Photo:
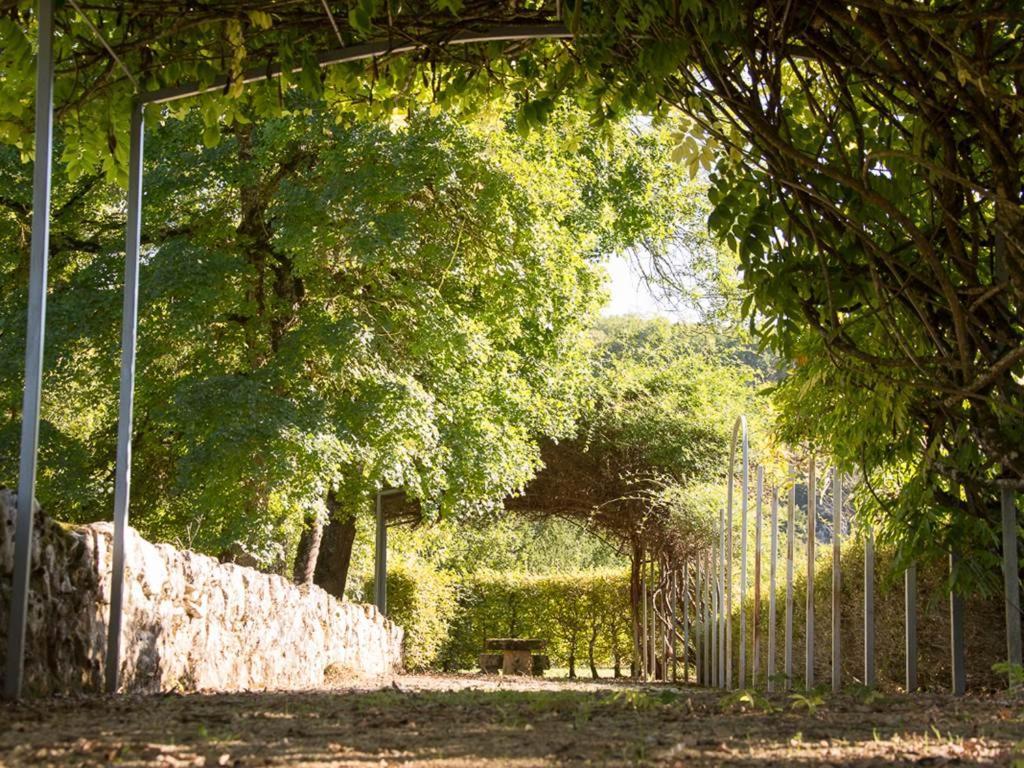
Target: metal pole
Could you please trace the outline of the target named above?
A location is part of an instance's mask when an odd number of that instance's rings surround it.
[[[807,551],[807,570],[805,648],[805,688],[809,690],[814,687],[814,648],[815,644],[814,619],[814,554],[816,534],[816,466],[815,457],[811,456],[810,463],[808,485]]]
[[[953,696],[964,696],[966,689],[965,650],[964,622],[965,604],[963,595],[957,589],[954,582],[950,595],[951,658],[951,687]],[[952,580],[959,559],[955,552],[951,552],[949,559],[950,576]]]
[[[650,600],[651,604],[649,641],[650,667],[651,679],[658,680],[657,647],[657,616],[656,593],[656,583],[655,561],[653,555],[650,564]]]
[[[832,655],[832,691],[837,694],[841,688],[841,545],[843,496],[842,491],[842,474],[834,467],[832,473],[833,496],[832,513]]]
[[[33,173],[33,198],[25,359],[25,381],[23,395],[17,511],[11,600],[7,644],[7,657],[4,697],[13,700],[21,695],[30,581],[34,503],[36,478],[45,328],[52,159],[53,21],[53,0],[41,0],[38,4],[38,50],[36,64],[35,129],[35,157]]]
[[[905,677],[906,691],[910,693],[916,691],[918,687],[917,676],[917,621],[916,598],[917,589],[916,578],[916,565],[911,564],[905,572],[905,664],[906,668]]]
[[[375,553],[375,604],[379,612],[383,615],[387,615],[387,530],[383,510],[381,494],[378,490],[375,501],[376,530]]]
[[[777,487],[772,490],[770,506],[771,526],[770,561],[769,614],[767,664],[767,690],[771,692],[775,688],[777,631],[776,627],[777,615],[776,597],[777,583],[778,535],[778,491]]]
[[[713,687],[715,683],[713,662],[715,642],[715,633],[714,614],[712,602],[713,558],[713,548],[709,548],[705,554],[704,591],[705,595],[704,650],[705,677],[704,684],[709,687]]]
[[[694,565],[694,652],[694,679],[697,684],[704,684],[704,679],[706,668],[703,655],[705,646],[703,639],[705,624],[702,573],[702,561],[705,553],[698,553]]]
[[[682,595],[683,629],[683,681],[688,683],[690,678],[689,671],[689,656],[688,652],[689,646],[690,625],[688,609],[689,589],[689,562],[687,562],[683,572],[683,591]]]
[[[739,655],[738,686],[743,689],[746,685],[746,640],[747,618],[745,603],[748,587],[748,548],[747,544],[748,530],[749,460],[745,420],[743,426],[742,459],[741,516],[741,577],[739,603],[740,623]],[[730,687],[733,681],[730,673],[729,679]],[[730,545],[730,556],[733,549]],[[732,615],[730,610],[730,620]]]
[[[640,635],[640,640],[641,674],[644,680],[647,681],[649,672],[648,644],[647,633],[648,635],[647,615],[648,611],[647,600],[647,580],[645,564],[642,560],[640,565],[641,575],[641,589],[642,609]]]
[[[1018,669],[1024,664],[1022,648],[1020,587],[1018,555],[1017,515],[1014,489],[1004,485],[1001,490],[1002,546],[1002,565],[1005,600],[1007,659],[1011,667],[1011,685],[1014,684],[1014,667]]]
[[[793,639],[794,599],[793,588],[795,545],[795,476],[791,470],[790,474],[793,482],[789,489],[787,501],[787,561],[786,584],[785,620],[784,637],[784,672],[786,679],[786,690],[791,690],[793,679]]]
[[[874,590],[874,550],[873,527],[868,523],[866,530],[864,571],[864,681],[866,686],[874,687],[876,683],[875,652]]]
[[[138,326],[139,254],[141,232],[144,138],[143,104],[135,103],[131,116],[124,289],[123,307],[117,455],[116,460],[111,595],[105,675],[107,693],[116,693],[120,680],[120,657],[124,586],[125,550],[130,498],[132,434],[137,332]]]
[[[760,670],[759,647],[760,640],[759,633],[761,597],[761,558],[763,511],[763,466],[758,466],[756,474],[755,525],[754,591],[753,615],[752,624],[752,675],[751,680],[752,686],[757,687]]]
[[[718,587],[719,631],[719,686],[726,689],[729,685],[728,678],[731,666],[731,647],[729,643],[730,627],[731,621],[727,613],[731,605],[731,586],[726,593],[727,571],[731,576],[731,559],[726,550],[726,533],[724,524],[720,518],[722,525],[720,534],[719,581]],[[728,540],[731,542],[731,533]]]
[[[677,571],[673,569],[671,573],[670,623],[668,650],[670,652],[672,661],[672,681],[677,683],[678,677],[677,643],[678,621],[677,608],[678,596]],[[686,650],[684,641],[684,655]],[[685,604],[683,610],[685,616]]]

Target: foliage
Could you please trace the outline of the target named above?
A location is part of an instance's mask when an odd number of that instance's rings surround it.
[[[238,123],[216,147],[202,147],[203,121],[196,115],[168,123],[150,139],[147,170],[134,466],[133,521],[149,535],[226,556],[251,558],[267,567],[284,564],[303,519],[325,516],[331,494],[344,513],[365,506],[374,487],[401,485],[423,501],[427,516],[480,514],[530,478],[538,465],[537,438],[567,433],[574,421],[586,366],[581,335],[601,297],[595,257],[666,229],[673,216],[658,138],[624,129],[597,140],[579,115],[564,110],[562,128],[524,142],[496,118],[463,128],[444,116],[412,115],[392,127],[354,125],[296,102],[285,116],[260,124]],[[119,282],[117,194],[94,176],[76,182],[57,176],[43,465],[38,494],[44,503],[76,519],[107,516],[113,453]],[[2,218],[4,302],[0,353],[10,371],[19,367],[24,325],[23,291],[29,187],[25,170],[8,152],[3,172],[16,182]],[[2,389],[5,467],[13,469],[20,390],[15,376]]]
[[[582,414],[577,436],[544,446],[545,468],[520,497],[509,501],[508,506],[534,515],[559,514],[574,517],[619,542],[636,560],[645,550],[683,556],[706,545],[712,534],[733,420],[741,413],[748,413],[757,425],[771,417],[767,402],[757,399],[758,374],[747,366],[747,361],[758,357],[737,337],[700,326],[628,319],[602,321],[596,328],[592,396]]]
[[[617,570],[535,575],[507,572],[485,572],[470,578],[460,585],[458,609],[441,659],[446,669],[474,668],[488,637],[534,637],[548,640],[548,653],[554,666],[569,668],[571,677],[576,675],[576,667],[586,660],[592,667],[613,667],[618,670],[630,655],[632,646],[629,631],[629,573]]]
[[[417,567],[401,563],[389,565],[387,577],[387,616],[404,629],[405,635],[403,647],[405,668],[409,670],[421,670],[433,667],[441,650],[447,642],[451,623],[456,607],[456,591],[450,575],[442,571],[421,565]],[[374,594],[374,580],[370,579],[363,588],[366,595]]]
[[[205,122],[213,144],[219,122],[233,123],[239,105],[253,106],[262,117],[279,107],[274,86],[245,87],[237,75],[245,62],[279,61],[298,72],[288,80],[360,112],[380,114],[423,99],[474,107],[504,92],[519,108],[518,124],[526,131],[547,121],[560,94],[570,93],[600,121],[644,112],[675,126],[677,159],[694,173],[708,172],[711,227],[738,255],[747,315],[762,341],[793,364],[782,401],[792,437],[806,438],[862,469],[874,487],[884,535],[919,553],[935,542],[976,551],[991,548],[995,521],[992,480],[1002,472],[1018,484],[1024,476],[1021,367],[1024,355],[1018,314],[1022,298],[1024,113],[1020,109],[1021,17],[1000,0],[940,0],[926,5],[868,1],[796,4],[783,0],[671,3],[660,0],[597,0],[559,4],[576,43],[494,44],[467,49],[432,47],[423,55],[337,67],[318,78],[311,52],[334,45],[317,8],[255,10],[179,7],[181,12],[112,12],[103,4],[82,3],[146,90],[188,78],[210,83],[217,68],[232,74],[222,94],[205,97]],[[61,13],[59,101],[76,126],[63,153],[77,175],[102,164],[109,173],[123,167],[125,116],[131,83],[110,62],[81,16]],[[551,7],[480,0],[409,2],[396,9],[381,0],[361,0],[337,20],[344,42],[360,39],[437,41],[467,24],[551,22]],[[31,87],[31,13],[26,3],[7,2],[5,24],[4,137],[26,148]],[[196,23],[178,30],[176,19],[194,12]]]

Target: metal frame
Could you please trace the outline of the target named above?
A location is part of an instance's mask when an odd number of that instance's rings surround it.
[[[832,468],[832,477],[833,494],[832,501],[832,664],[831,684],[833,693],[838,693],[841,689],[841,548],[843,496],[842,491],[842,473],[836,468]]]
[[[741,558],[739,675],[739,686],[744,687],[746,655],[745,641],[746,635],[746,616],[742,606],[742,601],[746,593],[747,575],[746,571],[747,559],[746,549],[749,481],[749,449],[747,423],[745,417],[740,415],[734,423],[731,439],[727,480],[727,510],[726,523],[727,549],[725,553],[725,567],[724,578],[725,600],[724,618],[725,622],[724,640],[725,644],[724,687],[731,690],[733,684],[732,669],[732,578],[733,540],[732,536],[733,520],[733,493],[735,481],[735,459],[737,439],[742,434],[742,443],[741,546],[742,550]]]
[[[33,177],[33,206],[25,362],[25,382],[23,399],[14,561],[8,635],[4,698],[13,699],[20,697],[24,671],[24,656],[28,611],[28,599],[33,529],[34,502],[37,465],[46,309],[52,153],[54,56],[53,51],[53,0],[40,0],[38,6],[38,39],[35,116],[35,161]]]
[[[33,212],[24,398],[23,404],[14,566],[4,696],[12,700],[21,696],[24,668],[25,629],[27,623],[35,483],[36,479],[46,305],[46,293],[52,165],[54,0],[39,0],[35,130],[36,159],[33,183]],[[183,84],[139,94],[132,107],[125,278],[114,517],[114,548],[111,579],[111,602],[105,671],[107,691],[115,692],[119,685],[126,533],[129,518],[132,422],[137,331],[139,246],[142,221],[144,106],[162,104],[223,89],[239,79],[225,76],[208,83]],[[438,41],[398,43],[386,39],[327,50],[315,57],[319,67],[411,52],[435,45],[442,46],[549,39],[567,39],[575,36],[560,22],[530,25],[500,25],[479,31],[466,31]],[[300,67],[286,69],[279,64],[247,70],[240,78],[246,84],[300,71]]]
[[[815,616],[814,607],[814,588],[815,578],[814,573],[817,511],[816,492],[816,458],[812,455],[810,459],[808,478],[807,543],[806,600],[805,651],[805,674],[804,685],[807,690],[811,690],[814,686]]]
[[[777,641],[777,601],[776,596],[777,582],[778,538],[778,519],[779,499],[778,488],[773,486],[770,507],[771,530],[770,553],[769,618],[767,646],[767,663],[766,667],[767,687],[768,692],[774,691],[775,686]]]

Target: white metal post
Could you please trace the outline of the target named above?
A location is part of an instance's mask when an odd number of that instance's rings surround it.
[[[875,663],[875,632],[874,609],[874,548],[873,529],[870,522],[866,527],[864,571],[864,684],[869,687],[874,687],[876,682]]]
[[[752,671],[751,680],[752,686],[757,687],[760,670],[759,648],[760,644],[759,628],[760,624],[761,588],[761,562],[763,507],[763,466],[758,466],[756,474],[755,525],[754,587],[754,593],[752,627]]]
[[[954,696],[963,696],[966,690],[964,618],[965,604],[963,595],[959,592],[954,583],[950,593],[950,628],[951,650],[951,691]],[[950,577],[954,577],[959,557],[952,551],[949,557]]]
[[[793,640],[794,618],[794,596],[793,589],[795,546],[795,476],[791,470],[791,485],[788,492],[787,505],[787,559],[784,646],[784,672],[786,679],[786,689],[791,690],[793,681]]]
[[[378,490],[375,501],[376,532],[375,547],[375,604],[379,612],[385,616],[387,612],[387,530],[383,511],[382,494]]]
[[[726,583],[732,579],[725,574],[731,574],[731,559],[726,550],[726,533],[720,510],[720,550],[718,576],[719,654],[718,663],[719,687],[728,688],[728,677],[731,658],[731,649],[728,641],[730,622],[728,614],[731,602],[727,595],[731,595],[731,588],[726,593]],[[731,534],[729,539],[731,543]]]
[[[772,489],[770,512],[771,520],[770,565],[769,610],[767,664],[767,691],[773,691],[775,687],[777,631],[776,627],[777,615],[776,597],[777,583],[778,537],[778,487]]]
[[[814,566],[816,530],[816,468],[815,457],[811,456],[810,462],[808,484],[807,546],[807,570],[805,648],[805,688],[809,690],[814,687],[814,652],[815,648],[814,613]]]
[[[114,520],[110,610],[106,662],[106,688],[108,693],[116,693],[120,682],[120,657],[122,626],[126,539],[130,497],[133,410],[138,319],[139,253],[141,232],[144,140],[143,104],[136,103],[131,114],[125,264],[125,278],[123,304],[118,433],[115,480]]]
[[[918,688],[917,671],[917,609],[916,605],[917,591],[916,564],[911,564],[905,572],[905,684],[907,693],[915,692]]]
[[[1024,662],[1022,648],[1020,585],[1019,573],[1017,519],[1015,490],[1005,484],[1001,490],[1002,566],[1005,600],[1007,659],[1011,667],[1011,686],[1014,683],[1015,668],[1018,672]]]
[[[832,473],[833,498],[832,503],[832,621],[832,691],[837,694],[841,688],[841,548],[843,495],[842,490],[842,474],[834,467]]]
[[[4,698],[17,699],[21,694],[29,597],[34,504],[36,479],[45,329],[52,163],[53,83],[53,0],[40,0],[37,6],[37,26],[38,48],[36,64],[34,170],[28,301],[26,324],[25,379],[23,398],[15,544],[8,632]]]

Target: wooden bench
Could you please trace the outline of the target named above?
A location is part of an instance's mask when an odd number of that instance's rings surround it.
[[[540,652],[546,649],[547,640],[528,638],[490,638],[485,641],[485,652],[479,656],[479,665],[484,674],[496,674],[500,671],[503,675],[527,675],[542,676],[545,670],[551,666],[548,656]]]

